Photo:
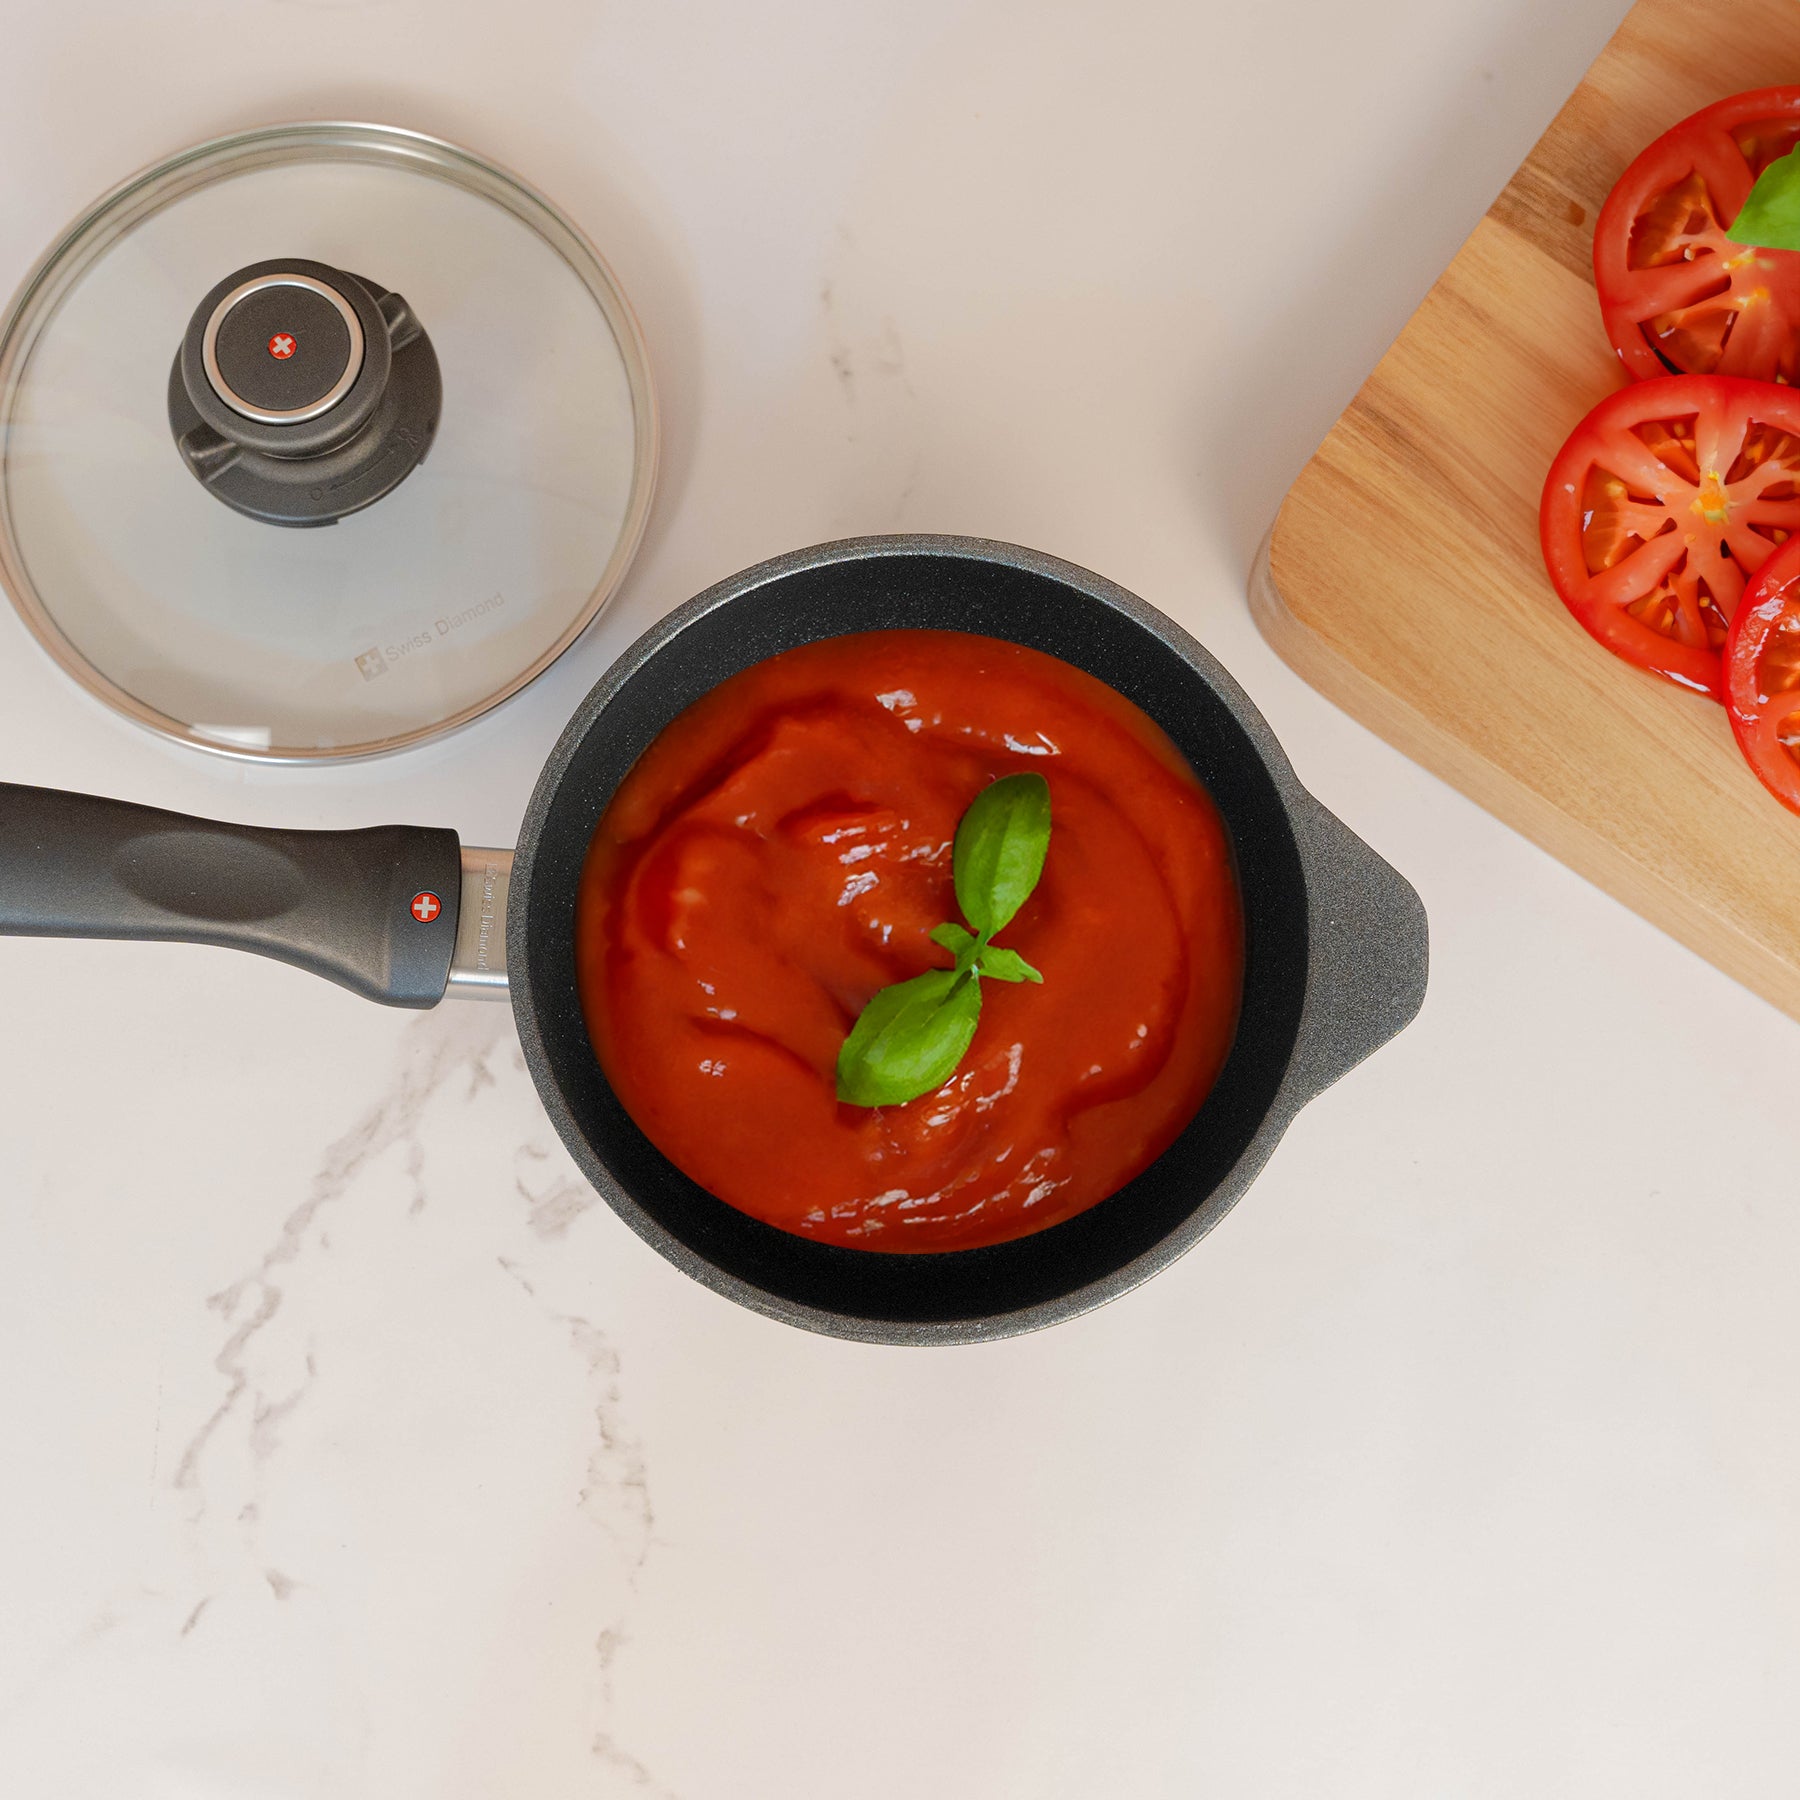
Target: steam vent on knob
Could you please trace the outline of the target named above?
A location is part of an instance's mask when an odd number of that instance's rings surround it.
[[[436,355],[423,327],[403,297],[368,280],[314,261],[290,259],[259,263],[233,272],[208,293],[191,318],[171,372],[167,407],[176,445],[194,476],[226,505],[252,518],[288,527],[330,525],[386,496],[425,458],[438,424],[443,390]]]

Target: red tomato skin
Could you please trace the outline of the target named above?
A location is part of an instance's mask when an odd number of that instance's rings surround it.
[[[1778,706],[1763,691],[1763,660],[1773,638],[1784,629],[1800,632],[1800,536],[1779,547],[1747,590],[1734,620],[1725,655],[1725,700],[1735,739],[1748,764],[1767,790],[1787,808],[1800,815],[1800,763],[1782,747],[1776,735],[1786,720],[1800,712],[1800,690],[1788,689],[1789,702]]]
[[[1540,503],[1540,541],[1546,569],[1559,596],[1580,624],[1600,643],[1629,662],[1688,691],[1723,699],[1721,651],[1703,644],[1678,642],[1641,623],[1618,605],[1605,603],[1605,576],[1588,572],[1585,553],[1583,504],[1588,474],[1596,464],[1606,468],[1626,454],[1640,463],[1647,454],[1632,428],[1661,420],[1696,416],[1713,436],[1729,441],[1758,424],[1800,438],[1800,391],[1776,384],[1717,376],[1682,376],[1628,386],[1605,398],[1575,427],[1550,467]],[[1692,514],[1700,490],[1666,470],[1664,483],[1676,502],[1668,511],[1685,543],[1715,550],[1732,535],[1728,527],[1711,528]],[[1738,531],[1739,576],[1747,580],[1774,551],[1768,540]],[[1800,506],[1792,523],[1800,524]]]
[[[1646,329],[1643,288],[1650,271],[1631,268],[1632,233],[1645,208],[1695,170],[1707,176],[1721,227],[1733,223],[1759,170],[1752,170],[1732,135],[1733,130],[1762,122],[1800,134],[1800,86],[1780,86],[1731,95],[1687,117],[1652,142],[1630,164],[1611,191],[1597,218],[1593,246],[1595,280],[1606,332],[1628,374],[1636,381],[1694,371],[1664,359]],[[1766,331],[1719,372],[1746,378],[1795,380],[1800,373],[1800,252],[1764,248],[1755,252],[1760,266],[1733,276],[1730,298],[1735,302],[1759,288],[1766,290],[1775,313]],[[1741,247],[1722,243],[1717,254],[1740,254]],[[1689,265],[1704,274],[1705,258]]]

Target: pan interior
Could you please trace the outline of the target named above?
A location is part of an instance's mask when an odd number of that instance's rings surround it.
[[[704,1279],[707,1264],[777,1299],[851,1318],[897,1325],[979,1320],[1045,1304],[1117,1273],[1189,1223],[1204,1225],[1209,1200],[1261,1128],[1294,1050],[1306,981],[1307,933],[1303,872],[1285,806],[1248,733],[1197,667],[1146,625],[1099,597],[1034,570],[969,555],[899,553],[818,564],[781,575],[703,612],[640,664],[604,702],[581,718],[582,736],[541,820],[526,899],[526,987],[543,1047],[539,1083],[590,1179],[677,1241],[676,1258]],[[635,1125],[604,1079],[587,1034],[576,990],[573,926],[578,881],[593,828],[625,773],[664,725],[718,682],[783,649],[852,631],[905,628],[958,629],[1011,640],[1058,657],[1109,683],[1157,721],[1187,757],[1220,808],[1235,854],[1246,925],[1244,1004],[1236,1039],[1216,1086],[1172,1147],[1117,1194],[1063,1223],[1019,1240],[980,1249],[905,1255],[822,1245],[770,1227],[721,1202],[670,1164]]]

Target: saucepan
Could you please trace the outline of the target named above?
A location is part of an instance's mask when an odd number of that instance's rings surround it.
[[[1117,585],[1057,559],[1011,545],[952,536],[885,536],[838,542],[783,556],[719,583],[669,615],[621,656],[577,710],[542,771],[513,852],[462,847],[453,831],[400,826],[341,832],[280,831],[204,821],[108,799],[0,785],[0,934],[181,940],[242,948],[294,963],[385,1004],[425,1008],[452,994],[510,996],[527,1064],[549,1116],[580,1169],[626,1224],[687,1274],[758,1312],[814,1331],[868,1341],[930,1345],[997,1338],[1065,1320],[1122,1294],[1191,1248],[1245,1192],[1301,1106],[1400,1031],[1423,1003],[1427,963],[1426,917],[1414,889],[1301,786],[1265,721],[1227,672],[1175,623]],[[1241,1020],[1220,1079],[1168,1151],[1110,1199],[1041,1232],[989,1247],[908,1256],[816,1243],[771,1227],[722,1203],[672,1166],[638,1129],[608,1085],[590,1043],[576,990],[575,896],[592,832],[620,780],[663,727],[718,682],[776,652],[851,631],[905,628],[966,629],[1052,653],[1110,684],[1150,715],[1185,754],[1215,799],[1229,834],[1244,908],[1246,952]]]

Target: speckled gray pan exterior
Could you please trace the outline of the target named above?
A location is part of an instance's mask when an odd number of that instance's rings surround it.
[[[513,1002],[527,1063],[556,1128],[581,1169],[623,1220],[673,1263],[725,1296],[773,1318],[838,1337],[897,1344],[950,1344],[1004,1337],[1068,1319],[1120,1295],[1171,1263],[1213,1227],[1247,1189],[1300,1107],[1402,1029],[1422,1005],[1427,973],[1426,917],[1414,889],[1302,788],[1269,728],[1234,680],[1195,640],[1142,600],[1085,570],[1017,546],[948,536],[886,536],[831,543],[778,558],[721,582],[666,617],[622,656],[582,704],[550,756],[524,817],[507,924]],[[588,840],[618,782],[661,728],[717,682],[782,649],[856,630],[955,628],[1008,639],[1054,654],[1105,680],[1149,713],[1186,754],[1217,801],[1231,837],[1246,917],[1245,998],[1236,1041],[1215,1089],[1169,1151],[1119,1193],[1071,1220],[1006,1245],[936,1254],[895,1254],[818,1244],[749,1219],[685,1178],[642,1137],[599,1071],[580,1012],[574,973],[573,904]]]

